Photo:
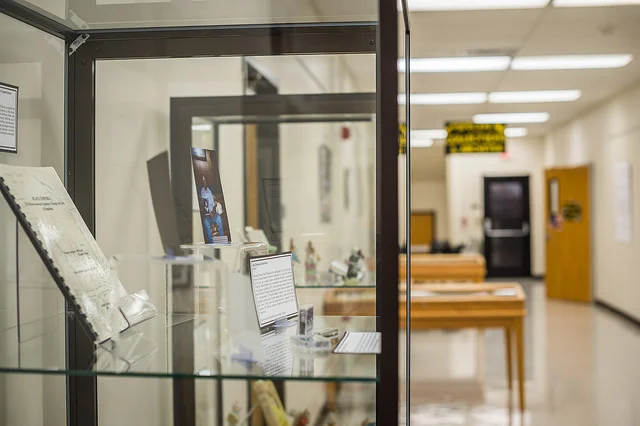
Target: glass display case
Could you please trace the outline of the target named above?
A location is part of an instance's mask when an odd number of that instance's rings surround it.
[[[1,284],[16,302],[3,305],[0,349],[0,372],[10,376],[24,374],[67,378],[37,389],[64,394],[64,403],[51,410],[51,425],[163,425],[304,424],[304,418],[316,425],[399,424],[398,242],[399,238],[398,133],[398,37],[407,21],[397,3],[380,0],[340,1],[197,2],[85,1],[42,2],[0,0],[0,12],[65,42],[65,170],[60,175],[79,212],[103,252],[114,261],[114,267],[128,293],[146,290],[159,314],[97,346],[86,331],[83,317],[74,311],[43,268],[40,273],[49,282],[32,289],[16,282],[28,267],[9,269]],[[291,344],[295,327],[264,334],[250,329],[252,304],[248,272],[241,257],[267,253],[292,252],[298,304],[313,303],[317,314],[315,328],[382,333],[381,351],[378,355],[311,353]],[[204,245],[190,148],[216,151],[233,248]],[[339,287],[362,288],[375,294],[376,316],[325,316],[322,306],[330,290]],[[30,247],[9,209],[0,215],[13,247]],[[161,177],[150,172],[150,161],[164,155],[167,161]],[[169,219],[157,205],[159,197],[176,211]],[[168,239],[172,255],[188,256],[189,261],[168,261]],[[18,250],[1,261],[19,264]],[[28,317],[34,309],[30,299],[37,300],[37,317]],[[281,410],[291,418],[274,423]]]

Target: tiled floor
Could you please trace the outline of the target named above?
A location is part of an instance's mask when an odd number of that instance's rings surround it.
[[[508,410],[508,393],[506,389],[503,339],[501,330],[487,331],[481,339],[485,343],[480,345],[477,333],[471,330],[455,332],[414,332],[412,336],[411,424],[417,426],[473,425],[478,426],[521,425],[552,426],[640,426],[640,330],[602,310],[588,305],[546,300],[543,283],[531,281],[523,283],[528,297],[528,315],[526,323],[526,373],[527,411],[522,418],[514,411]],[[513,395],[513,407],[517,406],[517,395]]]

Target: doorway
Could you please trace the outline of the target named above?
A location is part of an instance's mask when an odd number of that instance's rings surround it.
[[[413,211],[411,214],[411,233],[412,251],[421,252],[429,251],[435,239],[436,216],[434,211]]]
[[[592,301],[591,278],[591,231],[590,208],[590,166],[570,168],[557,168],[546,170],[546,246],[546,276],[545,280],[548,297],[581,302],[588,302]]]
[[[511,177],[484,177],[484,224],[483,228],[485,245],[484,251],[487,265],[487,272],[489,277],[519,277],[531,275],[531,240],[530,217],[529,176],[515,176]]]

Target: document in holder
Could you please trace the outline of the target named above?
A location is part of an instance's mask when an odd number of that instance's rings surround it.
[[[344,336],[333,351],[334,353],[351,354],[381,354],[381,333],[377,332],[345,332]]]

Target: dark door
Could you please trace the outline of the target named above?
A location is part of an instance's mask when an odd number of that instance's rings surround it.
[[[489,277],[515,277],[531,275],[531,248],[529,182],[529,176],[521,176],[517,177],[484,177],[484,219],[485,255]]]

